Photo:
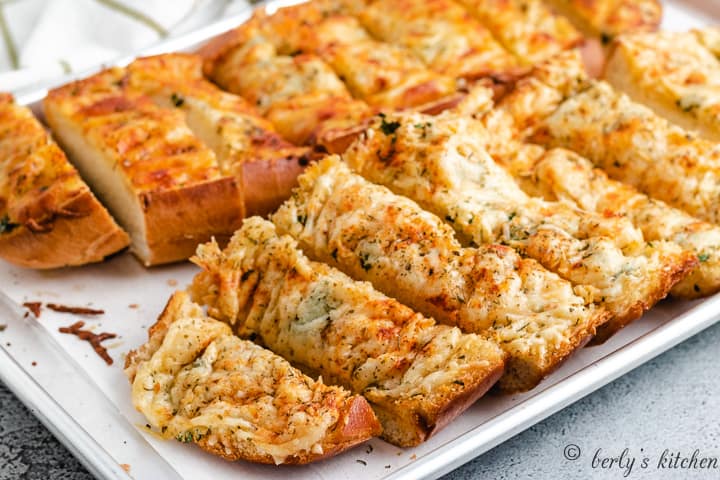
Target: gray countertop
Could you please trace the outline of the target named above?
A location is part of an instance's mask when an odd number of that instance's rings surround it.
[[[720,381],[717,365],[720,355],[720,323],[506,442],[448,475],[445,479],[458,479],[597,478],[617,479],[628,478],[667,479],[687,478],[708,479],[720,478]],[[82,467],[5,387],[0,384],[0,479],[74,480],[92,478]],[[605,469],[592,465],[595,454],[600,448],[599,457],[617,457],[627,448],[621,468],[617,464]],[[682,469],[682,458],[674,460],[676,452],[687,458],[686,465],[700,466],[702,457],[718,458],[715,469]],[[580,457],[569,461],[564,455],[575,456],[579,448]],[[634,458],[635,462],[628,474],[628,464]],[[697,448],[696,461],[692,462],[691,457]],[[647,458],[646,468],[642,468],[643,458]]]

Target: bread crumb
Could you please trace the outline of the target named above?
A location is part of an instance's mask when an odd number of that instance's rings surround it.
[[[31,362],[31,365],[34,366],[32,367],[37,366],[37,362],[36,361],[32,361],[34,362]]]
[[[128,308],[133,309],[138,309],[139,307],[139,305],[134,303],[129,305],[128,304]]]
[[[414,454],[410,456],[410,460],[416,460],[417,458],[416,454]]]
[[[39,318],[41,314],[41,310],[42,304],[41,302],[24,302],[22,305],[28,309],[37,318]]]
[[[120,466],[125,472],[129,473],[131,468],[129,464],[120,464]]]
[[[172,287],[174,287],[178,285],[178,284],[177,280],[173,279],[169,279],[168,281],[167,279],[167,284]]]
[[[0,324],[0,332],[2,332],[6,330],[7,326],[6,324]]]

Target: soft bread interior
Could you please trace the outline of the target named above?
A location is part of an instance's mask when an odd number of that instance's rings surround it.
[[[133,192],[128,180],[119,168],[114,168],[113,162],[99,149],[89,143],[78,128],[50,104],[46,104],[45,111],[45,116],[55,135],[56,139],[92,190],[114,217],[128,233],[131,238],[131,249],[146,265],[151,257],[150,249],[147,243],[147,231],[142,208],[138,196]]]

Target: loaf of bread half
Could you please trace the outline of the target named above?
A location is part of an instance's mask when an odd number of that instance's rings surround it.
[[[125,86],[125,70],[114,68],[50,91],[43,104],[47,120],[59,142],[93,190],[132,237],[131,249],[146,266],[186,259],[192,254],[197,245],[214,237],[225,241],[239,225],[244,214],[242,187],[235,177],[223,175],[215,154],[192,133],[180,111],[158,107],[149,97],[130,92]]]
[[[125,370],[132,384],[132,403],[162,437],[195,444],[204,450],[229,460],[241,459],[254,462],[276,464],[304,464],[334,455],[379,434],[382,428],[366,400],[339,387],[327,386],[306,376],[280,357],[253,343],[236,337],[225,323],[207,317],[199,306],[192,303],[186,293],[179,292],[172,296],[156,324],[150,328],[148,342],[127,355]]]
[[[97,262],[127,246],[130,239],[99,202],[69,162],[65,155],[28,108],[17,105],[10,94],[0,94],[0,257],[20,266],[45,269]]]
[[[246,220],[223,252],[213,243],[200,246],[195,260],[204,270],[195,279],[191,288],[194,299],[207,306],[210,314],[233,325],[242,337],[251,337],[276,353],[330,382],[339,384],[365,396],[373,407],[383,426],[383,437],[391,443],[401,446],[417,445],[439,430],[486,392],[502,374],[505,354],[496,344],[473,334],[462,334],[459,329],[441,325],[373,289],[369,283],[354,281],[339,271],[324,264],[308,261],[291,237],[277,235],[273,224],[258,217]]]

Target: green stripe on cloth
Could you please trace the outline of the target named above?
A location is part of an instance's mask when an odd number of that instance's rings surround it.
[[[15,43],[8,26],[3,9],[3,6],[0,2],[0,33],[3,39],[8,57],[13,68],[18,69],[19,65],[17,50]]]
[[[165,37],[169,34],[165,28],[150,17],[141,12],[130,7],[115,0],[95,0],[99,3],[107,7],[125,15],[139,22],[156,31],[160,37]]]

